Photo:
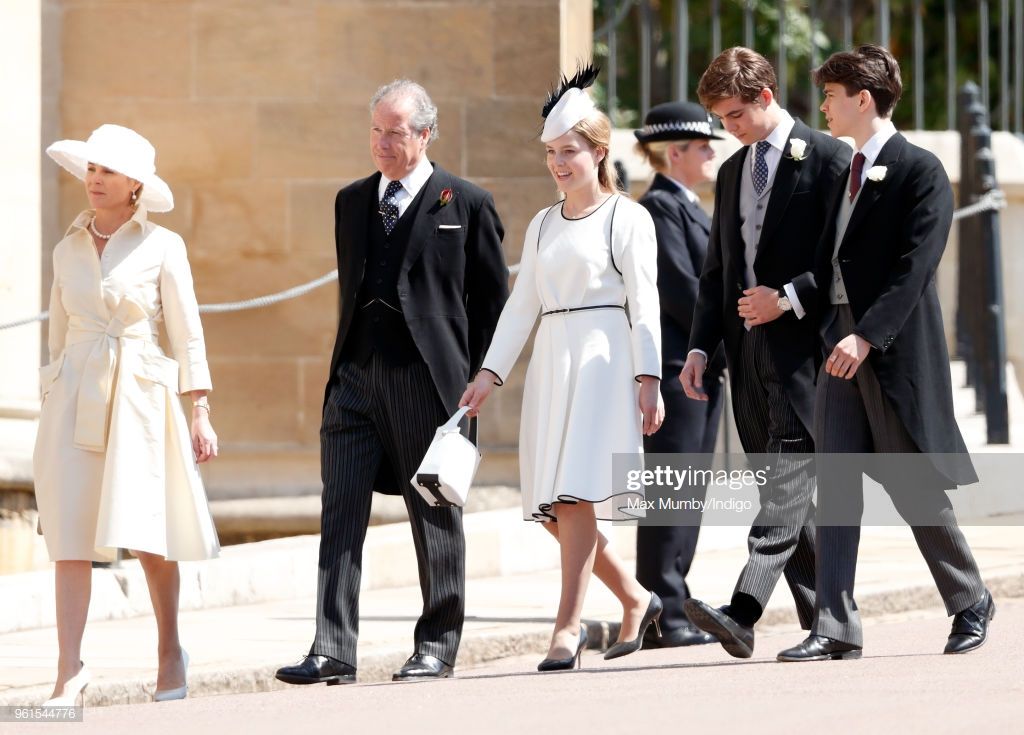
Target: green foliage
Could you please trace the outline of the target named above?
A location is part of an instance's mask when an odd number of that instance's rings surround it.
[[[922,0],[922,15],[924,72],[922,93],[925,129],[947,128],[947,82],[957,87],[969,79],[979,81],[979,4],[971,0],[957,0],[953,3],[956,24],[955,73],[951,80],[947,71],[946,0]],[[816,21],[812,24],[808,0],[786,0],[783,41],[786,49],[786,105],[795,115],[816,123],[820,92],[812,88],[809,74],[814,65],[843,47],[843,0],[816,0]],[[617,42],[616,97],[612,120],[618,125],[629,126],[639,123],[640,35],[640,0],[595,0],[594,29],[600,29],[625,1],[631,7],[618,27]],[[749,4],[754,12],[753,47],[778,66],[779,32],[779,3],[775,0],[718,0],[721,48],[744,44],[744,8]],[[889,47],[901,64],[904,96],[893,117],[898,127],[909,128],[914,124],[914,0],[890,0]],[[650,0],[652,23],[651,105],[671,99],[676,68],[673,33],[674,0]],[[689,0],[688,72],[684,84],[692,100],[700,76],[715,54],[711,0]],[[1000,2],[989,2],[989,91],[993,120],[997,120],[1001,104],[1012,104],[1012,89],[1008,101],[999,99],[999,76],[1002,72],[998,69]],[[849,3],[853,44],[878,41],[879,31],[875,0],[854,0]],[[608,37],[595,38],[594,52],[596,61],[608,70]],[[603,106],[607,92],[607,70],[597,93]]]

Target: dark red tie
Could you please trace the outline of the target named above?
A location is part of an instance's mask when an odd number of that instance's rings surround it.
[[[861,188],[861,183],[863,168],[866,158],[862,153],[858,152],[853,158],[851,170],[851,176],[849,184],[849,199],[852,202]]]

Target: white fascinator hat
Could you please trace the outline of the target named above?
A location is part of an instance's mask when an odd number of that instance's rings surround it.
[[[545,121],[540,141],[547,143],[567,133],[579,122],[589,116],[597,107],[585,89],[594,83],[600,70],[591,64],[578,69],[572,78],[561,77],[560,83],[550,93],[541,113]]]
[[[104,124],[92,132],[87,141],[63,140],[51,144],[45,151],[50,157],[77,178],[84,180],[90,162],[116,171],[144,184],[138,203],[151,212],[157,213],[171,211],[174,205],[173,196],[169,187],[155,172],[155,149],[147,139],[129,128],[112,124]]]

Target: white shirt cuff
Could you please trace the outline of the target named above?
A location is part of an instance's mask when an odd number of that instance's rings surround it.
[[[791,282],[784,285],[783,289],[793,308],[793,312],[798,319],[802,319],[806,313],[800,301],[796,291]]]
[[[688,351],[688,356],[694,353],[698,353],[704,357],[706,364],[709,360],[707,353],[700,349],[695,348]]]

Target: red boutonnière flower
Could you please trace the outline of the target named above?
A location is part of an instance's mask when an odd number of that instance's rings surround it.
[[[443,207],[447,205],[451,202],[454,197],[454,191],[450,188],[445,188],[440,195],[439,202],[439,206]]]

